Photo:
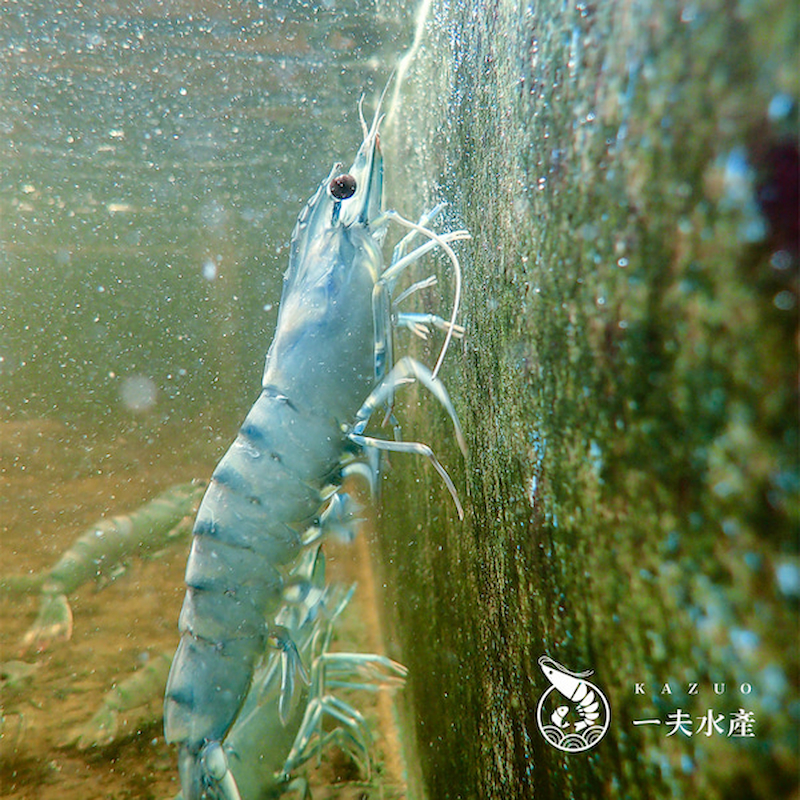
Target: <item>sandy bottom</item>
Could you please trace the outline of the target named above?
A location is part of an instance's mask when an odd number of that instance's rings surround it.
[[[92,718],[110,689],[165,651],[172,652],[177,644],[177,619],[184,592],[182,579],[189,542],[184,538],[149,560],[133,558],[124,574],[100,590],[90,581],[69,597],[75,623],[70,641],[53,643],[41,652],[22,652],[19,641],[37,616],[39,593],[10,587],[6,576],[35,573],[50,568],[85,528],[102,516],[129,512],[169,487],[195,478],[206,479],[225,443],[210,446],[176,443],[179,433],[164,432],[142,445],[140,436],[120,437],[104,445],[96,436],[48,421],[0,423],[0,657],[2,717],[0,732],[0,793],[2,797],[37,800],[110,798],[163,799],[174,797],[179,790],[175,750],[164,743],[161,719],[162,690],[118,718],[119,729],[111,744],[80,749],[67,743],[74,731]],[[381,798],[388,800],[405,797],[391,695],[381,692],[347,697],[365,714],[375,739],[373,775],[369,781],[349,755],[333,747],[324,752],[320,765],[306,768],[314,798]],[[354,545],[328,547],[329,576],[344,582],[358,581],[358,588],[337,629],[336,649],[378,653],[381,646],[367,544],[362,536]]]

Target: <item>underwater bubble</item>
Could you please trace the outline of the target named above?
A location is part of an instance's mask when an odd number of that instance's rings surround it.
[[[775,570],[775,577],[780,591],[784,596],[796,597],[800,596],[800,570],[795,563],[785,561],[776,565]]]
[[[788,681],[785,673],[781,666],[775,663],[771,663],[762,669],[758,677],[762,688],[763,692],[773,695],[779,698],[783,696],[786,692],[788,687]]]
[[[670,554],[675,554],[680,549],[681,537],[678,531],[672,530],[667,536],[664,543],[664,550]]]
[[[604,461],[602,447],[594,440],[592,440],[589,445],[589,456],[592,469],[598,474],[602,473]]]
[[[672,772],[672,768],[666,756],[660,753],[653,755],[654,759],[661,772],[662,776],[667,779],[671,778]]]
[[[768,106],[768,116],[771,121],[779,120],[788,117],[792,110],[794,104],[791,95],[780,93],[772,97]]]
[[[217,275],[217,264],[213,259],[207,258],[204,262],[202,268],[202,275],[205,280],[212,281],[216,279]]]
[[[782,290],[776,294],[773,300],[773,303],[778,310],[787,311],[792,310],[795,306],[796,302],[794,294],[787,290]]]
[[[738,522],[734,519],[726,519],[722,521],[722,529],[726,536],[731,537],[737,536],[740,532],[740,528]]]
[[[770,263],[773,268],[780,271],[788,270],[791,266],[792,262],[792,255],[786,250],[779,250],[774,252],[770,258]]]
[[[732,481],[721,480],[713,485],[712,490],[715,495],[723,499],[727,498],[737,493],[738,490],[736,485]]]
[[[752,187],[753,175],[752,170],[748,162],[746,150],[742,147],[735,147],[728,154],[724,164],[724,171],[723,176],[725,192],[725,198],[730,206],[743,206],[752,196]]]
[[[762,562],[762,558],[759,553],[751,552],[744,553],[743,559],[746,566],[753,571],[757,571],[761,568]]]
[[[768,230],[766,222],[759,216],[751,216],[740,226],[738,233],[740,241],[751,243],[756,243],[762,241],[767,236]]]
[[[758,646],[760,641],[759,635],[750,630],[738,628],[732,628],[729,633],[729,637],[734,649],[738,652],[740,656],[747,656],[752,654]]]
[[[120,392],[121,401],[127,409],[135,413],[146,411],[155,405],[157,397],[157,388],[153,380],[145,376],[139,375],[134,375],[123,380]]]

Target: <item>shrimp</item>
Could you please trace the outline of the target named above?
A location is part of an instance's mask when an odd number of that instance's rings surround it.
[[[72,634],[73,616],[67,597],[88,581],[95,580],[99,586],[111,581],[124,571],[126,561],[135,554],[145,557],[180,539],[184,534],[183,520],[196,512],[204,486],[195,482],[171,487],[146,504],[125,515],[97,520],[76,540],[51,569],[33,576],[30,580],[31,588],[41,587],[40,607],[37,619],[23,637],[21,648],[23,652],[33,648],[41,652],[52,642],[69,640]],[[10,577],[3,580],[12,583],[14,578]]]
[[[470,237],[466,230],[437,234],[428,227],[444,206],[439,205],[415,223],[383,208],[383,161],[379,144],[380,104],[369,127],[358,104],[364,139],[347,174],[336,164],[299,215],[292,237],[276,330],[266,358],[261,391],[232,444],[216,468],[196,516],[186,574],[187,591],[179,620],[181,639],[168,676],[164,712],[166,741],[179,745],[179,768],[184,800],[250,798],[239,790],[235,771],[247,770],[246,758],[287,765],[282,774],[303,760],[322,712],[332,714],[352,731],[360,729],[358,717],[327,701],[323,682],[308,674],[291,626],[281,623],[292,592],[307,585],[293,571],[308,546],[333,527],[355,530],[357,515],[342,512],[355,504],[340,488],[343,477],[360,471],[375,476],[365,462],[383,450],[424,455],[443,479],[463,517],[455,486],[427,444],[401,441],[392,406],[396,389],[416,380],[428,388],[450,415],[462,453],[466,449],[456,413],[438,374],[451,339],[464,331],[456,322],[460,289],[460,266],[450,244]],[[401,313],[391,296],[396,283],[408,266],[438,246],[454,267],[455,291],[451,319]],[[424,336],[431,325],[446,332],[434,370],[407,356],[392,366],[392,327],[405,326]],[[259,730],[272,732],[257,743],[261,754],[254,755],[252,737],[247,737],[247,757],[241,754],[244,707],[251,708],[257,682],[254,675],[266,659],[272,668],[280,663],[280,683],[269,673],[270,703],[262,704]],[[409,229],[395,248],[391,262],[384,270],[381,248],[390,221]],[[366,434],[371,415],[380,408],[395,426],[395,441]],[[406,252],[419,234],[429,240]],[[411,286],[398,301],[432,280]],[[290,741],[292,758],[278,752]]]
[[[584,679],[593,674],[591,670],[577,673],[573,672],[547,656],[543,655],[538,660],[541,669],[547,679],[563,696],[577,704],[576,709],[581,719],[573,726],[576,733],[595,724],[600,716],[600,709],[599,690],[590,682]],[[554,717],[552,721],[559,727],[565,727],[563,721],[569,708],[561,705],[552,716],[558,715],[558,723]],[[560,712],[565,709],[564,713]]]

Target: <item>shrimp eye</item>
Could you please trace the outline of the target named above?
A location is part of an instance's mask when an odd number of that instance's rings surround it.
[[[347,174],[342,174],[333,178],[329,185],[329,191],[332,197],[337,200],[342,200],[347,199],[353,196],[356,190],[357,185],[354,176]]]

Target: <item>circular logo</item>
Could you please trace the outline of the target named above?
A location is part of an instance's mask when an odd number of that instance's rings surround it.
[[[573,673],[544,655],[540,661],[543,671],[551,684],[542,695],[537,705],[536,718],[540,732],[550,744],[560,750],[573,753],[586,751],[595,746],[605,735],[609,727],[611,714],[608,702],[602,691],[594,684],[585,678],[589,673]]]

